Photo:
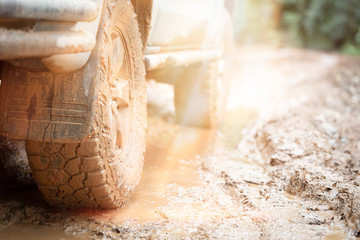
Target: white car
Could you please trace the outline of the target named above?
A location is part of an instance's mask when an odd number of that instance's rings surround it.
[[[181,124],[210,127],[216,125],[222,99],[219,95],[222,82],[220,77],[227,40],[231,38],[230,19],[222,0],[24,0],[0,0],[0,133],[9,138],[26,141],[27,152],[35,181],[48,204],[58,207],[115,208],[126,203],[139,181],[143,164],[145,145],[145,131],[147,119],[145,82],[147,77],[174,84],[177,118]]]

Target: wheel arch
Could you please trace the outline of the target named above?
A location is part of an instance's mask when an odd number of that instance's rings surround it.
[[[131,0],[132,4],[133,4],[134,10],[137,15],[138,25],[139,23],[139,29],[143,46],[143,51],[144,53],[146,47],[149,36],[149,35],[151,28],[151,22],[153,10],[153,6],[154,0]]]

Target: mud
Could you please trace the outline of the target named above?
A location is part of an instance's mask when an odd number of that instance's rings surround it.
[[[63,239],[313,239],[355,239],[359,232],[359,178],[360,130],[359,126],[360,104],[360,60],[337,55],[312,52],[301,50],[238,49],[233,57],[232,83],[228,108],[224,122],[216,131],[182,127],[174,124],[171,87],[149,82],[149,116],[147,139],[148,143],[143,174],[139,185],[129,203],[122,209],[110,211],[76,211],[54,209],[47,207],[29,176],[29,172],[21,143],[6,143],[1,152],[1,177],[7,188],[1,186],[0,205],[0,239]],[[9,172],[9,168],[18,170]]]
[[[302,80],[289,84],[286,97],[280,100],[283,104],[284,111],[275,114],[269,118],[259,122],[257,126],[251,129],[252,133],[248,135],[246,140],[240,143],[239,149],[246,148],[247,143],[251,142],[250,152],[247,156],[256,158],[265,169],[269,176],[283,189],[290,194],[299,196],[303,199],[311,199],[323,204],[336,213],[346,224],[356,237],[360,236],[359,171],[360,130],[359,115],[360,71],[358,59],[346,58],[338,58],[334,56],[312,56],[313,59],[333,59],[326,69],[314,68],[320,76],[310,74]],[[311,71],[311,65],[306,69]],[[315,206],[313,211],[318,211]]]

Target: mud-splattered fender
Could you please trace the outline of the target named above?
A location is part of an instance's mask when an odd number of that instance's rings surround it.
[[[131,0],[132,3],[134,7],[135,13],[137,14],[137,18],[139,26],[139,29],[141,36],[143,46],[143,50],[144,50],[147,44],[148,39],[151,28],[151,23],[153,11],[153,4],[154,0]]]

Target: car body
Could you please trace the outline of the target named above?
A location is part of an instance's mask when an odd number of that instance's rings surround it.
[[[175,103],[179,122],[190,125],[211,127],[217,124],[219,91],[220,67],[225,52],[224,36],[228,37],[229,19],[223,0],[41,0],[34,1],[22,0],[0,0],[0,134],[14,140],[25,140],[29,160],[35,180],[49,205],[60,207],[113,208],[119,207],[126,203],[138,182],[142,168],[145,148],[146,106],[145,74],[157,80],[175,84]]]
[[[0,36],[0,59],[5,60],[34,57],[39,57],[49,70],[55,72],[67,72],[74,71],[84,66],[90,55],[90,51],[94,46],[103,4],[103,0],[80,0],[76,1],[64,0],[50,1],[46,0],[36,1],[30,4],[25,0],[0,0],[0,27],[3,27]],[[219,32],[223,25],[225,11],[224,6],[224,0],[176,0],[172,1],[160,0],[145,1],[141,0],[132,0],[139,19],[146,19],[139,22],[144,46],[144,51],[148,69],[154,69],[160,67],[155,59],[154,54],[171,53],[174,58],[179,51],[202,50],[202,57],[195,59],[187,57],[178,64],[186,64],[207,59],[221,55]],[[74,8],[73,13],[76,17],[70,20],[68,15],[61,14]],[[11,14],[12,9],[20,9],[15,13]],[[82,7],[87,9],[83,11],[77,10]],[[26,31],[18,32],[25,27]],[[48,39],[44,38],[48,34]],[[206,55],[205,50],[209,50]]]
[[[43,68],[55,73],[73,72],[81,68],[86,64],[95,45],[102,7],[104,3],[103,0],[59,0],[55,1],[45,0],[37,0],[37,4],[24,0],[0,0],[0,50],[0,60],[7,62],[16,67],[38,71]],[[224,0],[175,0],[171,1],[163,0],[132,0],[138,20],[140,32],[144,48],[143,48],[146,70],[151,74],[155,70],[187,65],[208,60],[221,58],[225,52],[222,44],[223,28],[227,13]],[[16,139],[39,140],[36,134],[29,136],[23,129],[26,124],[21,122],[12,121],[0,125],[0,132],[4,132],[8,136]],[[68,139],[81,140],[89,134],[90,130],[89,125],[84,125],[76,138],[67,134],[57,134],[60,141]],[[70,16],[61,13],[71,10],[73,8],[73,19],[66,19]],[[158,78],[162,81],[173,83],[173,78]],[[45,129],[48,123],[44,122],[37,130]],[[88,11],[79,11],[82,6]],[[11,9],[19,9],[14,14]],[[87,20],[82,22],[76,21],[80,19]],[[11,133],[17,129],[22,130]],[[51,141],[57,141],[56,137]]]

